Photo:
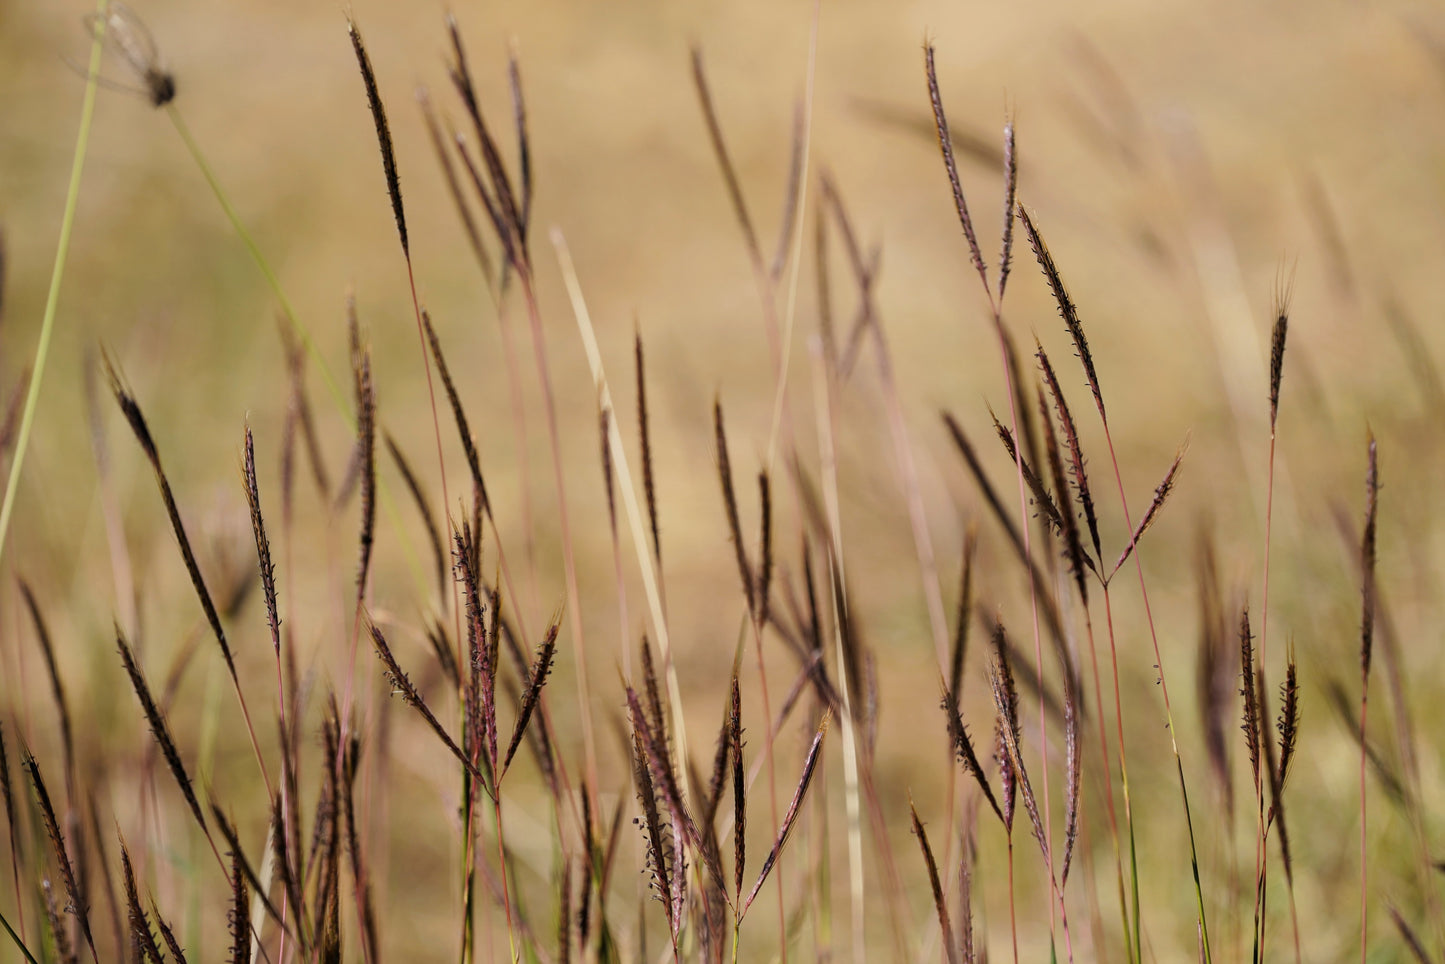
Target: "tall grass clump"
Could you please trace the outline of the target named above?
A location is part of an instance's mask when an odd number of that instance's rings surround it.
[[[1312,320],[1294,308],[1292,273],[1273,292],[1260,414],[1264,492],[1232,492],[1240,475],[1196,454],[1172,414],[1132,411],[1140,396],[1086,304],[1098,289],[1059,235],[1043,235],[1067,186],[1035,184],[1015,117],[985,147],[946,114],[935,49],[927,45],[918,111],[944,162],[932,213],[963,236],[951,258],[966,283],[961,337],[993,362],[930,422],[913,420],[914,374],[884,316],[883,261],[839,174],[812,162],[812,98],[821,6],[814,12],[806,95],[794,111],[775,244],[762,226],[700,48],[677,68],[697,95],[698,149],[715,160],[764,333],[761,404],[748,406],[738,384],[702,386],[644,318],[622,340],[588,308],[599,257],[553,226],[537,245],[544,154],[562,137],[532,121],[515,44],[495,78],[511,110],[504,129],[487,116],[489,71],[474,70],[459,20],[444,22],[448,96],[417,95],[440,194],[453,209],[500,331],[496,358],[457,338],[450,306],[421,298],[430,257],[403,202],[402,131],[355,19],[343,21],[361,89],[347,109],[375,140],[383,177],[371,201],[392,211],[427,392],[425,410],[394,402],[415,364],[393,365],[379,347],[392,320],[344,297],[346,358],[329,360],[296,315],[176,109],[177,84],[134,11],[115,2],[97,11],[83,125],[89,125],[103,32],[177,130],[262,276],[280,315],[283,362],[258,409],[234,412],[244,566],[228,565],[203,526],[187,458],[197,432],[150,400],[206,387],[126,381],[121,350],[101,348],[86,408],[118,603],[114,614],[43,552],[7,556],[0,683],[0,786],[4,818],[3,960],[123,962],[641,961],[852,960],[1311,960],[1343,957],[1437,959],[1442,950],[1432,809],[1438,749],[1415,722],[1436,695],[1403,641],[1426,617],[1393,618],[1408,500],[1381,487],[1376,435],[1367,435],[1364,511],[1334,508],[1346,552],[1334,567],[1275,511],[1302,496],[1281,482],[1308,428],[1293,412]],[[0,527],[2,550],[55,311],[84,151],[84,127]],[[552,480],[536,488],[526,456],[529,404],[540,404]],[[984,230],[969,159],[984,156],[996,185],[997,234]],[[320,368],[337,411],[312,408],[306,366]],[[525,316],[534,371],[525,372],[511,325]],[[409,206],[425,205],[425,172],[405,170]],[[506,380],[502,405],[476,405],[479,383]],[[1375,663],[1390,731],[1368,713]],[[1264,496],[1259,519],[1230,512],[1230,497]],[[1192,690],[1180,686],[1192,632],[1199,638]],[[1192,570],[1180,518],[1197,513]],[[1340,718],[1337,733],[1313,722],[1317,702]],[[1168,444],[1130,434],[1167,421]],[[161,549],[129,571],[142,538]],[[795,333],[805,335],[806,365],[791,364]],[[119,421],[129,438],[113,452],[106,434]],[[1419,855],[1392,859],[1401,834]]]

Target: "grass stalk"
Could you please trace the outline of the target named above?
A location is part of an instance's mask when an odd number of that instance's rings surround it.
[[[0,561],[3,557],[20,480],[37,409],[57,312],[61,285],[68,256],[95,109],[108,0],[98,0],[79,123],[54,260],[38,339],[13,459],[0,511]]]

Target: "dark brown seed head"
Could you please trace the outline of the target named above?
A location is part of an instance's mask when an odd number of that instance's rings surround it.
[[[967,242],[972,261],[987,291],[989,288],[986,265],[983,259],[961,185],[953,152],[952,139],[943,106],[936,72],[934,47],[927,43],[924,48],[926,81],[936,132],[959,221]]]
[[[1362,598],[1361,651],[1362,682],[1367,686],[1371,665],[1376,605],[1376,533],[1379,483],[1378,478],[1377,449],[1374,437],[1370,434],[1367,442],[1366,507],[1361,549],[1361,569],[1363,573]]]
[[[1183,458],[1187,451],[1187,442],[1179,450],[1165,477],[1157,487],[1149,506],[1137,525],[1128,542],[1110,571],[1110,576],[1119,569],[1135,550],[1140,539],[1152,524],[1172,493]]]
[[[1275,294],[1274,307],[1275,320],[1271,340],[1270,376],[1269,387],[1271,433],[1276,425],[1288,323],[1288,318],[1293,285],[1292,274],[1288,281],[1280,281]]]
[[[555,651],[559,624],[554,622],[549,628],[543,642],[539,648],[528,678],[528,684],[521,701],[514,730],[502,763],[501,772],[505,773],[517,751],[530,719],[541,697],[542,691],[551,670]]]
[[[1076,309],[1065,287],[1046,244],[1037,229],[1027,209],[1021,203],[1018,207],[1018,213],[1037,260],[1054,296],[1059,312],[1074,343],[1075,348],[1102,419],[1107,422],[1101,390],[1090,349]]]
[[[1015,140],[1015,129],[1013,120],[1011,116],[1005,121],[1004,132],[1004,203],[1001,254],[999,264],[998,299],[1002,302],[1011,267],[1011,263],[1017,187],[1017,158]]]
[[[742,230],[751,261],[761,271],[763,264],[760,246],[748,212],[734,166],[728,153],[707,80],[701,49],[695,46],[692,51],[692,75],[696,91],[698,95],[711,145],[722,172],[734,213]]]
[[[1070,493],[1070,485],[1064,469],[1063,457],[1044,390],[1039,386],[1038,401],[1041,419],[1045,429],[1044,443],[1051,481],[1057,494],[1059,519],[1062,524],[1061,534],[1065,558],[1067,562],[1069,573],[1073,576],[1082,604],[1087,607],[1088,598],[1085,568],[1094,569],[1092,560],[1084,551]]]
[[[737,502],[734,490],[721,402],[715,400],[714,411],[715,441],[719,475],[730,534],[734,547],[749,614],[756,618],[755,584],[742,535]]]
[[[164,718],[154,700],[129,645],[117,626],[116,629],[117,645],[125,668],[152,733],[193,816],[203,832],[207,832],[207,824],[191,783]]]
[[[734,672],[731,682],[730,705],[728,719],[728,738],[733,778],[734,829],[734,896],[740,899],[744,876],[745,860],[746,814],[746,775],[743,765],[740,687],[738,677]]]
[[[1241,613],[1239,630],[1240,671],[1242,707],[1242,727],[1245,737],[1256,794],[1260,792],[1262,786],[1260,712],[1257,689],[1254,684],[1255,665],[1248,611],[1246,607]]]
[[[1096,511],[1088,481],[1082,449],[1076,425],[1048,356],[1040,346],[1037,351],[1040,367],[1051,396],[1068,451],[1070,470],[1074,487],[1082,507],[1094,550],[1095,558],[1102,562],[1102,552]]]
[[[660,562],[660,532],[647,400],[643,342],[639,331],[635,336],[635,358],[638,424],[641,444],[644,490],[649,518],[655,558]]]
[[[371,62],[356,24],[348,18],[348,31],[361,74],[380,149],[388,191],[404,255],[409,259],[409,246],[407,229],[391,134]]]
[[[1279,783],[1281,787],[1285,786],[1297,745],[1299,730],[1299,689],[1296,662],[1292,650],[1288,659],[1285,679],[1281,686],[1281,708],[1276,724],[1280,742],[1279,773]]]
[[[927,838],[926,831],[910,798],[910,814],[913,835],[918,839],[927,872],[934,901],[936,915],[940,926],[946,961],[950,964],[958,964],[958,951],[954,944],[953,931],[947,904],[943,892],[936,861]]]
[[[274,567],[262,513],[255,464],[253,436],[247,423],[244,433],[243,481],[246,492],[257,552],[260,577],[262,584],[268,626],[275,651],[280,652],[281,640]]]

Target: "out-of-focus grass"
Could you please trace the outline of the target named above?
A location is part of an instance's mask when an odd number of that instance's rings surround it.
[[[1294,840],[1324,869],[1299,884],[1308,949],[1347,946],[1353,758],[1318,689],[1327,676],[1349,677],[1359,612],[1350,560],[1329,519],[1336,503],[1358,517],[1366,421],[1382,440],[1382,578],[1419,693],[1420,731],[1437,724],[1431,627],[1438,624],[1437,399],[1411,373],[1422,352],[1399,341],[1390,311],[1413,320],[1425,357],[1445,349],[1433,324],[1445,222],[1437,172],[1445,142],[1445,16],[1428,4],[1092,4],[1041,2],[1018,5],[848,3],[823,6],[812,159],[831,170],[867,240],[883,245],[879,300],[909,414],[948,597],[964,524],[981,513],[934,414],[947,405],[985,442],[981,400],[1004,404],[989,332],[928,128],[919,43],[934,40],[955,128],[994,146],[1007,104],[1018,112],[1022,200],[1036,213],[1090,331],[1134,503],[1143,501],[1186,433],[1193,443],[1177,498],[1145,547],[1166,658],[1181,681],[1180,738],[1202,801],[1209,799],[1189,686],[1197,624],[1191,563],[1198,519],[1218,528],[1228,589],[1258,600],[1267,432],[1265,381],[1270,300],[1279,273],[1295,270],[1293,319],[1280,433],[1271,636],[1296,639],[1307,689],[1306,730],[1294,793],[1323,803],[1295,810]],[[634,323],[648,340],[671,623],[699,750],[717,720],[736,613],[687,604],[735,590],[722,510],[710,474],[709,406],[715,391],[727,402],[736,460],[750,472],[766,446],[772,383],[758,300],[688,79],[688,44],[702,45],[730,146],[761,233],[771,239],[782,203],[792,102],[803,90],[811,6],[754,2],[707,9],[542,2],[457,10],[490,111],[504,117],[506,40],[519,41],[539,183],[535,224],[567,231],[616,386],[625,385]],[[273,461],[286,392],[270,297],[167,122],[140,99],[115,93],[101,103],[54,356],[14,527],[10,567],[45,587],[66,666],[84,678],[107,679],[110,574],[80,389],[82,349],[102,341],[126,362],[189,516],[246,537],[236,469],[243,412]],[[435,490],[425,387],[370,127],[337,11],[274,3],[170,4],[140,8],[177,75],[180,105],[334,370],[344,370],[343,294],[353,287],[376,350],[382,419]],[[356,5],[391,110],[421,292],[458,371],[514,566],[521,563],[517,471],[496,322],[446,196],[409,90],[420,81],[449,103],[438,11],[375,3]],[[7,258],[0,378],[12,385],[33,345],[82,81],[62,62],[84,48],[79,7],[0,4],[0,217]],[[853,573],[866,631],[884,661],[882,778],[895,814],[906,788],[939,807],[938,753],[905,737],[937,722],[910,694],[933,691],[933,655],[871,368],[866,358],[840,406],[845,523],[854,558],[888,560]],[[602,679],[620,662],[591,383],[551,257],[537,244],[542,306],[549,332],[583,575],[583,610]],[[1187,946],[1191,915],[1178,814],[1137,598],[1128,597],[1119,612],[1130,713],[1146,878],[1167,881],[1146,903],[1146,930],[1162,960]],[[163,653],[191,626],[192,610],[142,462],[114,427],[111,441],[148,634]],[[526,618],[535,631],[563,598],[545,439],[530,363],[525,364],[541,587]],[[1022,340],[1035,330],[1060,360],[1067,344],[1035,268],[1021,249],[1005,319]],[[305,606],[334,606],[324,562],[328,539],[348,561],[350,531],[326,529],[317,506],[302,500],[317,540],[297,554],[292,591]],[[383,528],[377,605],[410,620],[418,608],[393,530]],[[963,178],[989,251],[999,222],[997,169],[964,157]],[[1397,817],[1380,807],[1379,886],[1414,879],[1387,842],[1409,839]],[[808,398],[805,339],[816,319],[809,258],[800,288],[794,399]],[[335,476],[349,441],[312,368],[311,390]],[[4,678],[33,678],[35,654],[17,643],[3,649]],[[1022,627],[1016,578],[983,584]],[[404,764],[422,786],[448,786],[443,760]],[[1223,843],[1204,830],[1205,873],[1224,880]],[[424,878],[441,870],[409,852],[391,870]],[[986,895],[990,932],[1001,937],[1006,905]],[[984,563],[1003,557],[997,533],[985,526]],[[1425,755],[1426,795],[1440,780],[1434,747]],[[554,694],[561,731],[573,734],[573,709]],[[1124,537],[1117,509],[1103,499],[1106,531]],[[7,684],[21,716],[44,710]],[[1009,479],[1007,463],[985,445],[996,479]],[[262,642],[258,617],[248,624],[253,661]],[[424,916],[406,887],[390,898]],[[811,447],[812,419],[798,415],[798,434]],[[1067,373],[1077,409],[1084,388]]]

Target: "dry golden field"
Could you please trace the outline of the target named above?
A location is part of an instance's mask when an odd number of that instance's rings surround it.
[[[0,715],[15,831],[0,846],[0,910],[38,959],[65,960],[46,926],[40,880],[53,880],[63,931],[80,938],[21,756],[33,751],[86,881],[98,959],[131,960],[116,832],[127,840],[143,892],[197,960],[225,954],[228,886],[157,751],[116,649],[123,632],[158,694],[199,797],[231,815],[278,908],[288,897],[267,854],[268,796],[222,659],[184,568],[149,465],[93,361],[106,352],[144,412],[208,585],[250,590],[223,619],[270,780],[281,768],[275,665],[240,466],[248,422],[275,560],[301,767],[300,840],[308,840],[328,762],[320,735],[333,693],[361,744],[354,819],[380,938],[364,941],[351,860],[339,860],[341,960],[463,961],[464,770],[386,679],[363,624],[373,618],[447,730],[464,742],[457,696],[425,640],[428,625],[466,629],[452,579],[439,587],[428,532],[381,433],[396,440],[436,518],[470,519],[472,486],[450,410],[423,348],[347,16],[364,35],[393,134],[417,294],[440,337],[479,451],[495,523],[484,528],[481,572],[529,652],[560,622],[544,717],[568,784],[549,785],[525,748],[503,792],[504,845],[489,810],[475,836],[488,874],[508,852],[506,904],[478,883],[476,959],[507,960],[511,917],[519,959],[558,962],[558,892],[583,900],[582,798],[600,834],[622,820],[601,916],[565,944],[577,959],[711,959],[701,896],[715,885],[689,840],[687,922],[675,950],[646,872],[625,681],[641,684],[638,641],[666,626],[674,674],[664,684],[673,759],[708,773],[738,652],[749,800],[747,882],[760,870],[824,706],[787,639],[806,635],[803,545],[817,576],[826,672],[841,687],[839,608],[875,680],[830,728],[794,833],[729,953],[738,959],[947,960],[908,801],[927,829],[957,929],[960,852],[969,853],[978,959],[1184,960],[1202,956],[1201,905],[1214,961],[1251,959],[1258,808],[1238,696],[1240,610],[1248,606],[1258,656],[1269,550],[1266,721],[1272,731],[1289,647],[1298,663],[1299,744],[1285,789],[1293,878],[1270,831],[1264,959],[1440,960],[1445,944],[1440,816],[1445,537],[1441,294],[1445,286],[1445,10],[1431,3],[1165,2],[588,4],[558,0],[453,6],[479,94],[513,179],[519,177],[506,64],[520,63],[535,193],[528,236],[535,300],[514,279],[496,300],[470,248],[414,95],[424,86],[444,121],[473,134],[447,72],[451,56],[443,4],[132,0],[177,83],[173,111],[100,87],[50,351],[0,563]],[[956,626],[964,542],[977,535],[961,715],[997,788],[988,622],[999,620],[1031,673],[1038,626],[1028,578],[939,415],[950,411],[976,445],[1012,525],[1021,522],[1019,473],[988,418],[1038,417],[1034,338],[1052,357],[1086,452],[1107,572],[1129,537],[1107,442],[1072,341],[1020,224],[1001,322],[1020,350],[1028,409],[1013,416],[992,315],[956,216],[925,86],[923,45],[933,45],[963,191],[994,284],[1004,218],[1004,121],[1016,130],[1017,197],[1044,236],[1088,336],[1133,523],[1186,443],[1174,493],[1111,588],[1122,725],[1105,665],[1102,707],[1094,698],[1089,626],[1106,661],[1104,604],[1092,575],[1086,611],[1056,538],[1028,519],[1041,594],[1060,600],[1063,647],[1081,672],[1082,831],[1061,902],[1020,805],[1012,843],[951,752],[939,695]],[[0,3],[0,403],[13,404],[0,466],[14,466],[24,380],[34,361],[86,88],[88,3]],[[633,334],[644,342],[665,614],[648,605],[646,562],[620,498],[610,527],[594,380],[553,237],[565,237],[600,346],[635,492],[642,497]],[[330,491],[323,498],[298,453],[294,517],[282,524],[280,462],[291,400],[280,305],[181,138],[181,117],[315,344],[306,381]],[[379,487],[374,570],[356,607],[359,502],[334,500],[356,446],[346,305],[351,296],[372,355]],[[760,570],[758,472],[771,470],[774,627],[750,620],[719,477],[713,403],[724,408],[745,551]],[[1020,744],[1058,859],[1067,831],[1066,727],[1024,686]],[[840,344],[862,313],[830,189],[878,270],[855,364],[841,371],[824,345],[816,236],[826,226],[828,308]],[[774,280],[759,283],[703,118],[690,57],[698,49],[764,262],[783,255]],[[1121,921],[1122,871],[1106,811],[1122,790],[1115,732],[1127,747],[1136,844],[1139,946]],[[1362,592],[1368,437],[1379,445],[1378,593]],[[21,581],[44,615],[76,738],[70,783],[54,693]],[[260,959],[326,959],[256,908]],[[1271,327],[1286,289],[1290,324],[1271,467]],[[1367,768],[1359,744],[1362,621],[1374,629]],[[1223,646],[1212,703],[1198,680],[1203,640]],[[732,795],[724,791],[716,823],[731,888]],[[788,192],[797,116],[808,136],[800,193]],[[772,741],[765,720],[796,686],[802,698]],[[1201,885],[1196,893],[1179,774],[1186,781]],[[1052,694],[1065,676],[1043,632],[1043,668]],[[534,359],[531,309],[547,348],[548,391]],[[472,201],[489,256],[503,261],[491,224]],[[1172,699],[1176,766],[1153,643]],[[1224,771],[1211,761],[1210,726],[1228,746]],[[101,77],[133,82],[112,52]],[[498,695],[504,744],[515,704]],[[498,694],[520,684],[505,656]],[[1369,928],[1361,941],[1362,846]],[[0,934],[0,962],[25,958]],[[553,471],[565,477],[565,531]],[[1100,759],[1100,711],[1113,770]]]

